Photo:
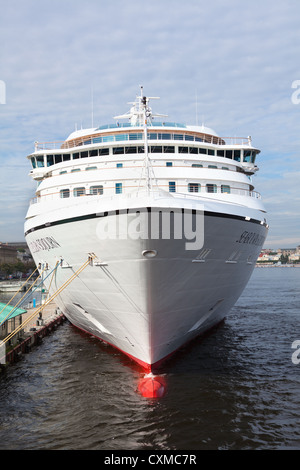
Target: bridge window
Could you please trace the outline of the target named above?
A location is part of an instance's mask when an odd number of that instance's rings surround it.
[[[240,155],[241,151],[240,153],[240,150],[234,150],[234,159],[235,161],[239,161],[241,160]]]
[[[54,159],[53,155],[47,155],[47,167],[54,165]]]
[[[36,161],[34,157],[33,158],[32,156],[31,161],[32,166],[35,170],[36,166]]]
[[[125,154],[130,154],[137,153],[137,147],[125,147]]]
[[[115,147],[117,148],[113,148],[113,154],[115,155],[120,154],[124,154],[124,147]]]
[[[89,156],[91,157],[98,156],[98,149],[93,149],[95,150],[90,150],[89,152]]]
[[[175,147],[173,146],[164,146],[163,149],[164,153],[175,153]]]
[[[180,146],[178,148],[179,153],[186,153],[187,155],[188,151],[188,147],[184,147]]]
[[[162,153],[162,146],[151,146],[150,148],[150,152],[153,153]]]
[[[58,154],[59,155],[54,155],[55,160],[55,164],[63,162],[62,161],[62,156]]]
[[[99,149],[99,156],[105,155],[109,155],[109,148],[103,148]]]
[[[189,147],[189,153],[192,154],[198,154],[198,148],[194,147]]]
[[[40,168],[40,167],[44,167],[44,157],[42,156],[37,156],[36,159],[37,163],[37,167]]]

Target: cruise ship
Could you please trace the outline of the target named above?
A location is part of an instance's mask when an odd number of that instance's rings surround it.
[[[112,124],[74,131],[62,142],[36,142],[34,150],[28,157],[32,167],[29,175],[37,182],[36,195],[30,202],[25,223],[25,237],[36,264],[54,274],[43,281],[50,293],[58,292],[55,302],[72,324],[118,349],[142,366],[143,370],[149,372],[162,365],[163,361],[189,341],[221,322],[240,296],[250,277],[268,232],[266,213],[259,193],[255,191],[252,178],[257,171],[256,158],[261,151],[252,145],[252,138],[223,138],[210,128],[167,121],[165,115],[154,114],[150,106],[151,97],[146,97],[142,87],[127,113],[115,117]],[[87,259],[89,264],[63,290],[58,291]]]

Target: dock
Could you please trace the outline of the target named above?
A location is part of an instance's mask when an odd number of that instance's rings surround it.
[[[22,355],[30,352],[33,347],[41,344],[43,338],[47,336],[67,319],[65,317],[53,301],[43,308],[42,312],[40,312],[40,308],[32,308],[27,310],[22,316],[22,321],[24,322],[32,316],[31,320],[22,329],[23,333],[21,338],[19,338],[18,343],[13,349],[8,350],[6,354],[6,365],[13,363],[20,359]],[[34,314],[35,310],[37,312],[36,317]]]

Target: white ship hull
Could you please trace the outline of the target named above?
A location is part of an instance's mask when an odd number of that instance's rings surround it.
[[[50,290],[50,294],[62,286],[87,258],[89,253],[95,254],[96,258],[55,300],[72,324],[114,346],[132,358],[146,369],[150,370],[188,341],[220,322],[235,303],[249,280],[268,229],[254,215],[261,217],[258,211],[233,208],[231,204],[199,203],[195,214],[201,214],[204,225],[203,237],[193,249],[187,249],[186,238],[174,239],[174,230],[163,240],[161,232],[158,238],[149,238],[150,215],[160,210],[167,214],[171,211],[180,213],[198,205],[183,199],[167,197],[139,199],[139,204],[127,198],[120,198],[118,212],[111,210],[103,211],[103,198],[101,202],[101,212],[97,212],[97,203],[87,211],[86,204],[82,204],[82,211],[77,205],[77,217],[70,217],[70,211],[62,212],[60,221],[47,217],[48,225],[42,223],[43,215],[33,219],[27,222],[27,242],[32,251],[36,263],[48,263],[49,269],[53,269],[58,260],[63,259],[50,286],[51,276],[45,283]],[[128,216],[127,209],[143,213],[136,226],[134,217]],[[113,238],[112,227],[120,227]]]

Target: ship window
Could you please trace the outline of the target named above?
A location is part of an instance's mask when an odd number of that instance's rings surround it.
[[[98,149],[93,149],[95,150],[90,150],[89,152],[89,156],[91,157],[98,156]]]
[[[70,154],[64,154],[63,157],[63,161],[67,161],[70,160],[71,156],[70,158]]]
[[[79,153],[77,152],[78,153],[73,153],[73,159],[79,159]]]
[[[103,186],[101,185],[97,186],[91,186],[90,189],[90,194],[95,195],[102,195],[103,193]]]
[[[109,148],[102,148],[100,150],[99,148],[99,153],[100,157],[102,155],[109,155]]]
[[[215,150],[211,149],[207,149],[208,156],[209,155],[215,155]]]
[[[72,173],[81,171],[80,168],[76,168],[74,169],[71,170]]]
[[[185,135],[185,140],[188,141],[194,141],[194,137],[190,135]]]
[[[115,183],[115,193],[117,194],[121,194],[122,192],[122,183]]]
[[[85,195],[85,188],[83,187],[78,187],[73,189],[73,194],[75,197],[79,197],[80,196]]]
[[[53,155],[47,155],[47,167],[54,165],[54,159]]]
[[[228,185],[221,185],[221,192],[224,193],[230,193],[230,186]]]
[[[125,147],[125,154],[130,154],[137,153],[137,148],[135,147]]]
[[[162,146],[151,146],[150,148],[150,152],[153,153],[162,153]]]
[[[215,165],[208,165],[208,168],[216,169],[219,168]]]
[[[123,167],[123,163],[117,163],[116,166],[116,168],[122,168]]]
[[[157,140],[157,134],[155,133],[152,133],[148,134],[149,141],[150,140]]]
[[[234,150],[234,160],[236,161],[240,161],[240,150]]]
[[[113,142],[114,140],[114,136],[110,135],[108,136],[103,136],[103,142]]]
[[[173,146],[164,146],[163,149],[164,153],[175,153],[175,147]]]
[[[166,162],[166,166],[168,167],[172,167],[173,166],[173,162]]]
[[[159,138],[165,140],[170,140],[171,138],[171,134],[159,134]]]
[[[178,148],[179,153],[188,153],[188,147],[184,147],[180,146]]]
[[[142,140],[143,136],[143,134],[141,133],[132,133],[134,134],[129,134],[129,140]]]
[[[85,170],[89,171],[90,170],[96,170],[97,168],[97,166],[88,166],[90,167],[86,167]]]
[[[88,151],[85,151],[81,152],[81,158],[87,158],[88,156]]]
[[[229,170],[229,168],[227,167],[222,167],[223,170]]]
[[[254,165],[256,157],[257,153],[258,152],[252,151],[252,154],[251,163],[253,163]]]
[[[225,153],[225,157],[231,159],[232,159],[232,152],[234,151],[230,150],[226,150]]]
[[[198,154],[198,148],[194,147],[189,147],[189,153],[192,154]]]
[[[42,156],[37,156],[36,159],[37,163],[37,167],[40,168],[40,167],[44,167],[44,157]]]
[[[174,140],[183,140],[183,135],[179,134],[174,134]]]
[[[61,175],[62,174],[66,174],[67,172],[65,169],[64,171],[60,171],[59,175],[60,174]]]
[[[224,150],[217,150],[217,156],[224,157]]]
[[[124,147],[115,147],[117,148],[113,148],[113,153],[114,155],[119,154],[124,154]]]
[[[176,183],[174,182],[169,182],[169,192],[176,192]]]
[[[144,151],[144,146],[139,146],[138,149],[138,153],[144,153],[145,149]]]
[[[199,142],[203,142],[203,139],[199,137],[196,136],[195,139],[195,141]]]
[[[202,169],[203,165],[201,164],[192,164],[192,167],[197,167],[197,168],[201,167]]]
[[[199,148],[199,153],[202,154],[207,154],[207,149],[205,148]]]
[[[35,169],[36,167],[36,161],[34,157],[31,158],[32,167]]]
[[[60,155],[54,155],[55,161],[56,164],[62,162],[62,156]]]
[[[244,150],[244,156],[243,161],[246,162],[251,162],[252,152],[249,150]]]
[[[201,185],[198,183],[189,183],[188,186],[188,191],[191,192],[199,192],[201,188]]]
[[[206,184],[206,191],[209,193],[215,193],[217,192],[217,188],[216,184]]]
[[[116,135],[115,136],[115,140],[118,141],[129,140],[129,138],[128,134],[118,134]]]
[[[60,197],[63,198],[68,198],[70,195],[70,190],[68,189],[64,189],[60,190]]]

